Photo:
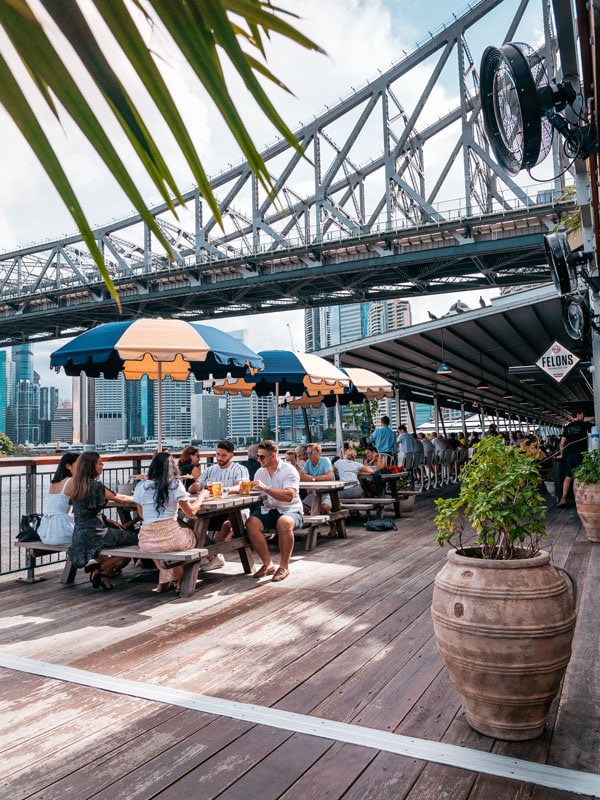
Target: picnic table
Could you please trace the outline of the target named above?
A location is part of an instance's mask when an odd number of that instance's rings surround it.
[[[318,516],[323,515],[321,504],[323,495],[330,494],[331,500],[331,511],[328,515],[329,521],[335,523],[338,538],[347,538],[347,534],[345,521],[349,515],[349,510],[342,508],[339,493],[346,485],[346,481],[335,480],[333,481],[300,481],[300,488],[312,494],[312,500],[310,512],[310,516]]]

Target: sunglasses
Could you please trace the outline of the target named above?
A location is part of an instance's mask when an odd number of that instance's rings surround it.
[[[307,455],[312,456],[310,455],[315,455],[316,453],[316,451],[307,451]]]
[[[269,454],[266,454],[262,455],[258,454],[256,458],[260,461],[267,459],[265,458],[268,458]]]

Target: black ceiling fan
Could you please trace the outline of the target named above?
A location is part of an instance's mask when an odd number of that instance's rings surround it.
[[[512,42],[498,47],[487,47],[483,54],[480,71],[482,112],[487,135],[498,162],[511,174],[516,174],[523,169],[529,169],[542,161],[550,151],[554,129],[565,139],[565,151],[568,157],[586,158],[597,151],[596,132],[594,126],[584,124],[577,107],[581,100],[570,82],[550,83],[543,63],[537,52],[528,44]]]

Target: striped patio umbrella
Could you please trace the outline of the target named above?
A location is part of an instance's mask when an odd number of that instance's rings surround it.
[[[296,352],[284,350],[266,350],[258,352],[264,363],[264,369],[259,373],[252,374],[248,372],[243,379],[230,378],[205,382],[216,394],[240,394],[248,396],[253,391],[262,396],[274,393],[276,400],[276,417],[275,426],[277,440],[279,433],[278,415],[279,411],[279,397],[287,394],[295,396],[305,393],[310,396],[342,395],[350,385],[350,378],[339,369],[323,358],[311,353]],[[306,417],[305,423],[308,430]]]
[[[76,376],[83,372],[90,377],[116,379],[121,372],[127,380],[138,380],[144,375],[157,381],[158,411],[158,447],[162,447],[162,379],[167,376],[174,380],[186,380],[191,373],[199,380],[231,376],[251,375],[263,366],[262,358],[236,338],[211,326],[175,319],[143,318],[128,321],[103,324],[81,334],[51,354],[50,366],[58,371],[62,368],[67,375]]]

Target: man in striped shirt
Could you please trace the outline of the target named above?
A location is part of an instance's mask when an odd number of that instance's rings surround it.
[[[220,482],[223,488],[229,488],[239,485],[242,480],[249,480],[249,474],[247,469],[243,464],[233,461],[234,451],[234,444],[228,440],[222,440],[217,443],[215,456],[217,463],[206,468],[196,483],[203,489],[207,488],[208,484]],[[211,518],[210,523],[210,528],[207,532],[209,539],[215,542],[227,541],[234,535],[228,513]],[[225,561],[223,555],[219,554],[211,560],[208,569],[214,569],[224,565]],[[206,572],[207,566],[201,564],[202,568]]]

